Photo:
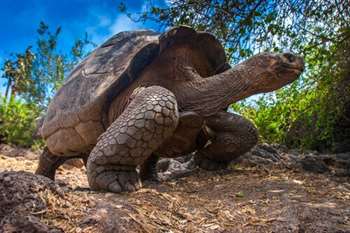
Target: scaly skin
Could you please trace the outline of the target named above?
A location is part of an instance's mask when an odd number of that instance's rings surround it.
[[[218,73],[211,71],[206,71],[209,66],[206,62],[206,58],[201,59],[202,55],[192,43],[180,43],[163,52],[142,71],[132,83],[128,83],[124,80],[128,88],[121,92],[117,87],[114,98],[111,92],[108,100],[112,101],[107,112],[102,112],[101,106],[105,104],[97,102],[91,105],[86,114],[95,116],[84,123],[85,116],[79,108],[71,113],[80,114],[65,122],[62,115],[48,125],[46,129],[46,142],[49,149],[58,156],[67,157],[88,151],[98,141],[90,155],[87,165],[88,180],[92,189],[117,192],[137,190],[141,185],[139,175],[136,171],[137,166],[142,165],[141,173],[154,170],[154,160],[147,160],[152,153],[162,157],[176,157],[197,150],[197,162],[202,168],[213,169],[225,167],[232,159],[246,153],[257,141],[256,131],[251,123],[236,115],[222,112],[232,103],[252,95],[276,90],[294,81],[301,73],[304,67],[303,59],[290,53],[279,54],[265,53],[254,56],[232,68]],[[48,165],[39,165],[39,173],[50,177],[54,177],[54,171],[62,160],[48,154],[41,159],[40,164],[49,157]],[[75,94],[71,92],[61,96],[62,103],[57,99],[57,104],[53,108],[49,119],[63,107],[70,106],[77,98],[72,98],[70,102],[65,99]],[[185,123],[177,128],[179,117],[177,103],[183,113],[187,114]],[[213,137],[205,133],[202,126],[213,132]],[[105,133],[101,123],[110,126]],[[143,89],[144,85],[160,85]],[[66,138],[70,138],[71,145],[66,145]],[[145,161],[150,161],[152,166],[146,166]],[[68,127],[60,125],[62,120]],[[106,113],[109,120],[103,119]],[[71,82],[77,86],[80,82]]]
[[[201,168],[208,170],[215,170],[225,168],[229,163],[231,161],[247,152],[254,146],[255,146],[258,140],[258,134],[254,125],[248,120],[243,117],[236,114],[225,112],[220,112],[207,118],[206,123],[211,132],[212,138],[210,138],[210,142],[203,148],[198,150],[195,156],[196,161]]]
[[[168,90],[159,86],[154,86],[143,89],[136,94],[132,101],[124,111],[109,127],[99,138],[96,145],[89,156],[87,166],[87,174],[90,187],[95,190],[102,190],[114,192],[131,191],[135,191],[141,187],[141,181],[135,167],[144,163],[147,159],[166,139],[172,135],[176,128],[178,123],[178,114],[177,103],[174,95]]]
[[[160,157],[164,158],[165,157],[169,158],[182,156],[193,152],[202,147],[197,143],[197,139],[203,125],[203,118],[197,114],[193,112],[179,112],[179,122],[177,127],[173,135],[163,142],[161,146],[140,166],[140,175],[142,180],[147,180],[158,181],[159,179],[157,175],[156,165]]]
[[[172,158],[182,156],[191,153],[200,148],[197,142],[198,136],[202,128],[204,122],[203,118],[194,112],[188,111],[190,112],[179,112],[179,123],[177,128],[174,133],[171,137],[164,141],[160,148],[157,149],[155,153],[161,157]]]

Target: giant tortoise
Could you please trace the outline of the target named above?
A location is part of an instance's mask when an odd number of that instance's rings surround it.
[[[239,115],[227,112],[230,104],[255,94],[273,91],[293,81],[300,75],[304,68],[303,59],[290,53],[261,53],[231,68],[226,59],[224,48],[212,34],[205,32],[198,32],[189,27],[181,26],[172,29],[160,35],[150,30],[124,32],[118,33],[95,50],[73,70],[50,103],[40,131],[41,135],[46,143],[46,148],[40,158],[37,173],[54,179],[55,171],[65,160],[80,157],[86,161],[88,181],[91,189],[115,192],[132,191],[141,188],[141,180],[153,177],[155,163],[159,157],[175,157],[193,153],[199,166],[205,169],[224,168],[230,161],[250,150],[257,142],[257,131],[251,122]]]

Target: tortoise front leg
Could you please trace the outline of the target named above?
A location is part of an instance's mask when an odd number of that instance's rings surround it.
[[[243,117],[236,114],[225,112],[220,112],[206,119],[206,124],[211,132],[208,134],[212,137],[205,147],[197,151],[195,158],[200,167],[207,170],[215,170],[225,168],[234,159],[249,151],[258,141],[258,136],[256,128],[250,121]]]
[[[87,174],[90,187],[95,190],[102,190],[114,192],[131,191],[137,190],[141,187],[141,183],[139,175],[136,170],[136,167],[143,164],[147,159],[163,142],[167,138],[172,135],[178,123],[178,114],[177,103],[174,95],[167,89],[157,86],[145,88],[136,94],[132,101],[124,111],[109,127],[99,138],[96,145],[89,156],[87,166]]]

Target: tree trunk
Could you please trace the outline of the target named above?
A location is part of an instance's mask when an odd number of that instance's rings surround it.
[[[8,80],[6,87],[5,94],[5,100],[7,101],[11,86],[12,82],[12,81],[9,77]]]

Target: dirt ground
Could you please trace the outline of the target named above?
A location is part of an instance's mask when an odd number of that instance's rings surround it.
[[[182,178],[160,183],[146,183],[144,188],[134,193],[119,194],[95,192],[89,191],[84,167],[80,168],[66,166],[59,169],[56,183],[65,191],[64,197],[46,193],[42,198],[47,205],[44,210],[32,214],[39,218],[41,222],[55,228],[59,232],[190,232],[328,232],[341,233],[350,232],[350,178],[310,173],[284,168],[280,166],[254,167],[236,165],[225,171],[217,172],[211,172],[200,170],[189,176]],[[10,157],[0,154],[0,172],[9,171],[23,171],[34,172],[38,160],[21,156]],[[4,228],[2,232],[10,232]]]

